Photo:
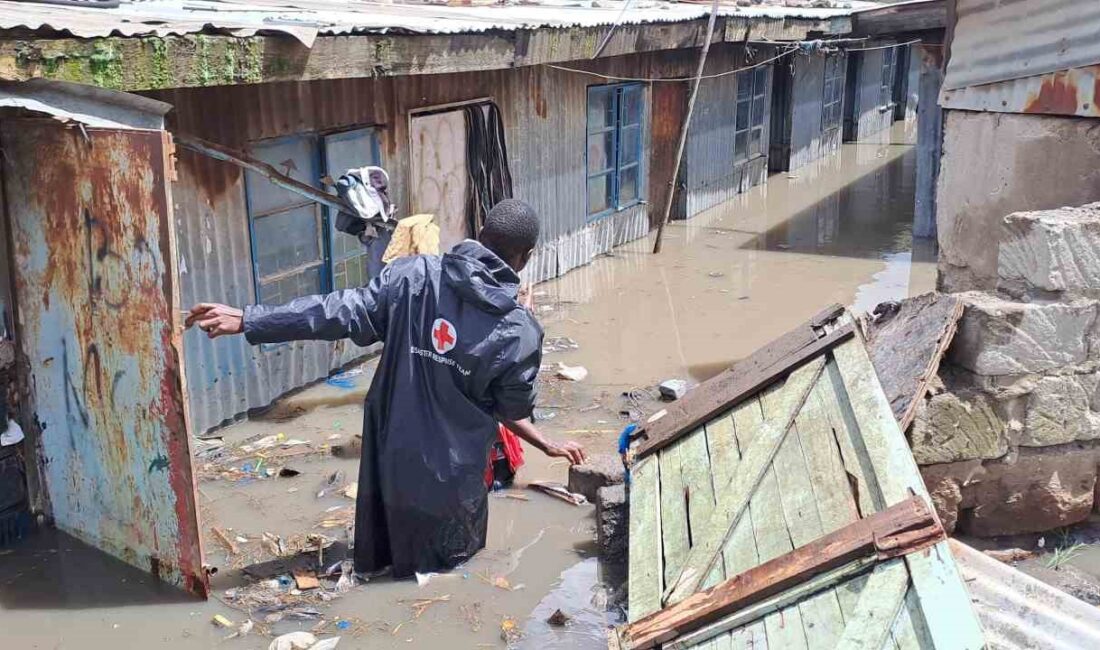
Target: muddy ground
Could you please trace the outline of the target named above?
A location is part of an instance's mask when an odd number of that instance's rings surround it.
[[[245,638],[224,639],[233,631],[210,624],[217,613],[238,624],[247,619],[240,597],[255,581],[242,577],[239,567],[274,557],[272,544],[295,545],[311,532],[342,540],[343,526],[318,527],[347,515],[353,502],[339,492],[356,478],[357,461],[332,457],[329,447],[345,443],[360,427],[362,396],[374,365],[342,385],[322,384],[288,398],[263,416],[219,430],[224,446],[196,460],[207,561],[219,567],[209,602],[196,602],[61,535],[43,534],[0,556],[0,624],[7,648],[267,648],[269,634],[312,629],[343,637],[340,648],[436,648],[501,647],[501,621],[512,620],[524,634],[521,647],[603,648],[606,625],[618,615],[608,610],[594,555],[593,506],[573,506],[524,488],[533,479],[565,481],[568,468],[529,449],[515,489],[491,498],[488,547],[462,569],[418,583],[377,578],[325,603],[311,590],[280,617],[253,609],[254,630]],[[550,341],[566,337],[578,347],[548,352],[540,400],[541,427],[555,438],[575,438],[593,451],[613,452],[615,436],[629,417],[654,409],[653,386],[674,376],[701,382],[834,301],[865,310],[880,301],[929,291],[934,287],[934,251],[914,246],[910,236],[915,158],[911,145],[845,145],[841,155],[793,174],[772,176],[767,184],[686,223],[670,226],[662,255],[649,254],[650,239],[635,242],[557,280],[536,287],[536,308]],[[552,379],[554,363],[586,366],[590,376],[578,384]],[[563,628],[549,627],[544,620],[558,608],[573,619]],[[247,453],[241,447],[279,434],[278,444]],[[299,473],[284,479],[277,474],[284,466]],[[213,526],[224,532],[230,544],[213,535]]]

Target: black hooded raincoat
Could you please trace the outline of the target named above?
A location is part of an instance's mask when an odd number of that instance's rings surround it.
[[[366,398],[356,517],[354,556],[357,572],[372,572],[392,564],[395,577],[449,568],[465,561],[484,546],[487,526],[487,493],[484,477],[489,449],[496,436],[496,420],[519,420],[531,416],[535,395],[534,384],[541,360],[542,330],[531,314],[517,303],[518,276],[506,263],[478,242],[466,240],[441,257],[419,256],[396,259],[368,287],[300,298],[282,306],[253,306],[245,309],[244,334],[252,344],[311,339],[333,340],[347,338],[364,347],[380,340],[385,343],[377,373]]]

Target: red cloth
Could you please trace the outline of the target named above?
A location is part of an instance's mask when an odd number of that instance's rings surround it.
[[[499,441],[491,447],[489,458],[485,474],[486,485],[491,487],[493,483],[493,463],[505,457],[513,474],[513,476],[524,463],[522,443],[519,438],[509,429],[504,424],[498,424]]]

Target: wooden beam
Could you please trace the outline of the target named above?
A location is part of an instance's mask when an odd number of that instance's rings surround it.
[[[177,133],[173,136],[181,146],[201,154],[236,165],[262,175],[276,185],[323,205],[354,215],[356,211],[339,197],[299,181],[281,173],[272,166],[245,153],[186,134]]]
[[[823,573],[866,558],[885,560],[926,548],[944,539],[944,533],[925,501],[915,495],[899,503],[738,575],[713,588],[694,594],[674,605],[636,621],[628,626],[624,632],[627,647],[633,650],[652,648],[710,624],[726,616],[807,581]]]
[[[645,456],[665,447],[679,439],[683,435],[719,415],[816,356],[851,337],[854,331],[852,325],[847,324],[822,337],[810,321],[753,353],[750,357],[700,385],[666,408],[666,415],[637,433],[636,437],[644,436],[636,455]]]

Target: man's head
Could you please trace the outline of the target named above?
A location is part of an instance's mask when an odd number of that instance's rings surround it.
[[[529,260],[539,236],[540,225],[534,210],[528,203],[517,199],[507,199],[498,203],[489,211],[478,237],[479,241],[497,255],[517,272],[521,271]]]

